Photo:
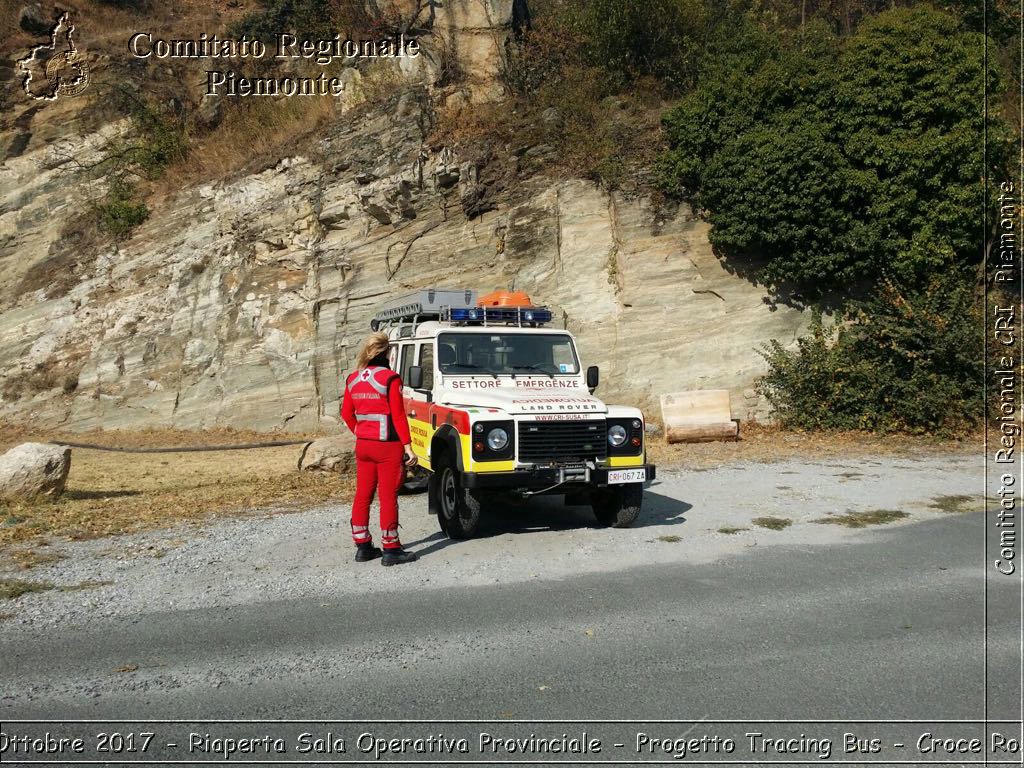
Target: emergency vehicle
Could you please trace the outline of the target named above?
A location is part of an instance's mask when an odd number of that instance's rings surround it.
[[[644,486],[655,478],[655,467],[646,461],[644,417],[638,408],[607,405],[593,395],[600,379],[597,366],[583,369],[572,334],[550,326],[553,314],[547,307],[535,306],[525,293],[502,291],[479,297],[476,290],[422,289],[389,302],[373,317],[371,329],[386,331],[391,339],[390,364],[401,376],[413,447],[428,489],[428,503],[442,530],[452,538],[473,537],[492,494],[511,493],[525,497],[543,494],[566,494],[569,501],[590,504],[599,524],[616,527],[630,526],[640,514]]]

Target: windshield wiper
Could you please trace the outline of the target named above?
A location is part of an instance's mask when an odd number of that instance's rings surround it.
[[[518,365],[516,366],[512,366],[513,370],[527,370],[536,371],[545,375],[552,379],[554,378],[554,374],[546,370],[534,365]]]
[[[448,369],[455,368],[461,368],[478,370],[482,370],[481,366],[473,364],[466,364],[454,363],[448,365]],[[486,375],[490,375],[497,380],[498,377],[496,373],[489,371],[483,371]],[[448,370],[450,371],[441,371],[444,373],[458,373],[455,371]]]

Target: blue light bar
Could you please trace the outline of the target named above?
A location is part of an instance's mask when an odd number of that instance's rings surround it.
[[[463,323],[527,324],[534,325],[539,325],[551,322],[552,314],[549,310],[543,307],[490,307],[486,308],[451,308],[449,315],[450,322]]]

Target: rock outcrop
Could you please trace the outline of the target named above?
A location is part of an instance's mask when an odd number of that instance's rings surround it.
[[[71,457],[71,449],[67,447],[41,443],[23,443],[11,449],[0,457],[0,499],[29,501],[41,498],[58,498],[63,492],[70,469]]]
[[[577,335],[585,362],[602,366],[601,397],[637,404],[656,420],[659,394],[692,389],[729,389],[734,415],[744,420],[766,413],[751,384],[765,367],[755,349],[773,337],[791,343],[808,325],[804,313],[766,304],[763,288],[728,272],[710,249],[707,225],[683,207],[657,208],[651,200],[607,193],[590,182],[520,174],[513,184],[496,185],[475,161],[445,147],[430,148],[433,85],[413,80],[368,113],[352,113],[330,129],[315,148],[239,178],[183,189],[159,203],[130,239],[97,252],[82,250],[64,226],[96,184],[79,172],[123,124],[58,135],[40,145],[37,140],[0,163],[0,283],[11,287],[0,306],[0,419],[75,430],[154,427],[319,430],[338,426],[339,384],[353,362],[375,308],[392,295],[422,286],[521,289],[554,308],[560,323]],[[455,0],[433,8],[435,32],[442,27],[477,73],[496,57],[518,5],[510,0]],[[59,118],[66,101],[47,106]]]

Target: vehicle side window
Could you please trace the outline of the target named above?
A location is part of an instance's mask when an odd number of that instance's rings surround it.
[[[429,342],[421,345],[420,360],[419,364],[423,370],[423,389],[428,390],[433,390],[434,357],[433,344]]]
[[[578,367],[573,350],[572,346],[568,339],[555,341],[550,348],[551,358],[550,362],[561,372],[574,373],[578,371]]]
[[[401,345],[401,357],[400,374],[403,384],[408,380],[409,370],[413,365],[415,346],[410,343]]]

